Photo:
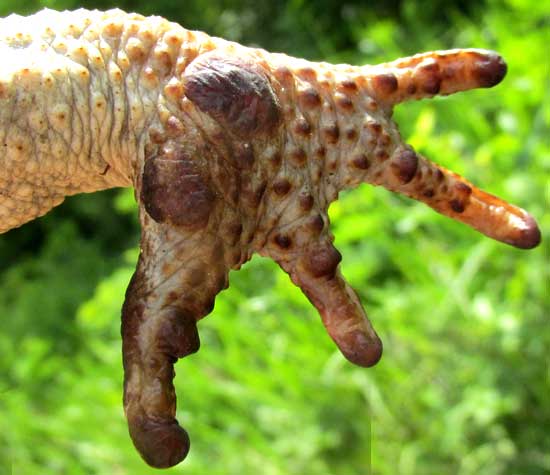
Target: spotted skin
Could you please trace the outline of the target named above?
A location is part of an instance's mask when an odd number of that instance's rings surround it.
[[[189,451],[189,436],[176,422],[176,402],[173,383],[175,361],[199,349],[197,321],[212,311],[216,295],[228,286],[228,275],[257,253],[274,259],[317,308],[327,331],[348,361],[369,367],[380,359],[383,347],[352,288],[340,274],[341,255],[333,244],[327,210],[340,191],[364,183],[379,185],[425,203],[440,213],[467,224],[490,237],[523,249],[537,246],[541,235],[533,218],[524,211],[482,191],[459,176],[427,160],[402,141],[392,117],[393,106],[401,102],[498,84],[506,74],[506,64],[496,53],[480,50],[457,50],[426,53],[379,65],[353,66],[311,62],[244,46],[184,29],[161,18],[127,14],[119,10],[60,12],[46,10],[26,18],[13,15],[0,20],[0,232],[5,232],[47,212],[69,195],[115,187],[135,186],[142,229],[141,251],[136,271],[129,286],[122,312],[124,406],[133,442],[145,461],[154,467],[169,467],[181,461]]]

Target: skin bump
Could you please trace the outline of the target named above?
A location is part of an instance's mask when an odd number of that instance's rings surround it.
[[[142,182],[141,201],[150,216],[159,223],[168,223],[193,229],[202,228],[206,226],[215,201],[215,197],[191,160],[182,155],[176,159],[164,159],[160,157],[153,157],[145,162]]]
[[[393,73],[382,73],[374,76],[372,79],[373,86],[377,93],[382,96],[387,96],[392,94],[397,91],[398,87],[398,81],[396,77]]]
[[[250,137],[261,132],[266,133],[272,132],[279,124],[281,120],[280,106],[268,79],[260,68],[256,64],[235,58],[220,57],[214,54],[207,54],[199,57],[189,65],[185,72],[184,79],[185,95],[190,100],[202,111],[210,115],[238,136],[245,137]]]
[[[409,149],[405,149],[399,153],[393,160],[392,167],[394,174],[397,176],[401,183],[406,184],[410,182],[414,177],[417,171],[418,165],[418,157],[415,152]]]
[[[324,277],[329,279],[334,277],[337,268],[342,258],[338,250],[331,245],[319,245],[309,251],[305,259],[305,266],[308,271],[313,277],[318,278]]]

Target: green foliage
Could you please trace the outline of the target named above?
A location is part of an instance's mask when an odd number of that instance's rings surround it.
[[[177,364],[178,417],[191,434],[193,448],[187,461],[166,473],[204,475],[259,474],[367,474],[434,475],[542,475],[550,472],[550,420],[548,354],[550,343],[550,275],[548,243],[529,253],[498,244],[413,202],[366,185],[344,195],[330,210],[337,245],[342,252],[344,273],[358,291],[385,344],[385,355],[377,367],[367,370],[351,366],[337,353],[308,302],[273,263],[257,258],[231,277],[231,288],[219,296],[214,313],[200,323],[202,351]],[[0,238],[0,475],[12,460],[14,474],[151,474],[130,444],[121,404],[120,306],[136,260],[138,232],[132,193],[126,190],[72,198],[48,216]],[[550,107],[548,64],[550,20],[544,1],[518,0],[456,3],[451,9],[445,2],[321,2],[189,1],[182,5],[161,1],[117,3],[122,8],[166,15],[182,24],[248,43],[318,59],[372,63],[429,49],[455,47],[486,47],[500,51],[509,63],[509,75],[499,88],[404,105],[395,111],[403,134],[419,151],[533,213],[549,237]],[[0,14],[38,9],[39,1],[3,1]],[[75,0],[46,1],[41,4],[64,9],[80,6]],[[93,5],[106,9],[110,2],[100,0]]]

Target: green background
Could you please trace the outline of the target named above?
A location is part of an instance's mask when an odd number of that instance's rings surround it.
[[[439,475],[540,475],[550,473],[550,275],[548,239],[534,251],[521,251],[493,241],[417,203],[365,185],[344,195],[330,210],[337,245],[343,254],[343,272],[358,291],[386,347],[382,361],[373,369],[360,369],[346,362],[328,339],[314,309],[272,262],[257,258],[231,276],[231,288],[219,295],[214,312],[200,323],[202,351],[177,364],[178,417],[191,434],[192,450],[185,462],[165,474]],[[48,216],[0,236],[0,472],[20,475],[156,474],[140,460],[129,439],[121,405],[120,306],[136,259],[139,232],[133,195],[128,189],[73,197]],[[404,137],[419,151],[497,195],[528,209],[538,220],[544,235],[550,238],[550,6],[542,0],[340,2],[336,0],[187,1],[118,1],[120,8],[165,16],[186,26],[241,42],[312,59],[359,64],[381,62],[427,50],[457,47],[482,47],[498,50],[509,62],[508,76],[499,87],[398,106],[395,115]],[[34,12],[42,6],[73,8],[84,5],[76,1],[1,0],[0,15]],[[84,6],[106,8],[115,2],[97,1]]]

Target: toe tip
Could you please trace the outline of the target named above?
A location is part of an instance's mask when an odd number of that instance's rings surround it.
[[[130,434],[135,445],[142,458],[151,466],[155,468],[168,468],[176,465],[185,459],[190,449],[190,442],[188,434],[184,429],[180,427],[175,419],[169,420],[155,420],[151,418],[144,418],[136,424],[130,424]]]

